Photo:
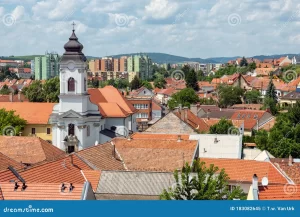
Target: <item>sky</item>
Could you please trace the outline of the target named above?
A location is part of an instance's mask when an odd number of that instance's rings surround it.
[[[44,54],[47,50],[63,54],[63,45],[67,42],[72,30],[72,22],[76,23],[75,30],[80,42],[84,45],[84,53],[88,56],[102,56],[141,52],[156,52],[165,53],[187,57],[198,57],[202,58],[217,57],[267,55],[289,53],[300,53],[300,0],[294,0],[42,0],[0,0],[0,56]]]

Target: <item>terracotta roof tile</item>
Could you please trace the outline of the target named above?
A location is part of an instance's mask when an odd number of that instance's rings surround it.
[[[201,132],[207,132],[209,131],[209,127],[202,119],[198,117],[194,114],[188,109],[183,109],[183,110],[176,112],[174,112],[175,115],[180,118],[189,125],[196,130],[200,131]],[[182,119],[181,114],[183,112],[187,112],[187,120],[183,119]]]
[[[133,139],[149,139],[166,140],[178,140],[178,136],[180,135],[174,134],[159,134],[143,133],[134,133],[132,136]],[[189,135],[187,134],[181,134],[180,137],[180,139],[185,140],[189,140]]]
[[[30,183],[26,182],[26,188],[23,192],[21,188],[23,183],[18,183],[19,187],[15,192],[14,189],[14,183],[5,183],[1,182],[0,186],[4,200],[80,200],[83,190],[83,184],[71,184],[74,186],[73,190],[69,193],[69,184],[65,183],[67,188],[61,193],[61,183]]]
[[[52,113],[53,107],[56,103],[41,103],[21,102],[4,102],[0,103],[0,109],[5,108],[3,109],[10,110],[14,110],[17,115],[26,120],[28,124],[48,124],[48,122],[49,118]]]
[[[299,188],[300,190],[300,185],[289,185],[285,184],[287,185],[270,185],[265,187],[261,186],[259,188],[259,200],[300,200],[300,193]]]
[[[100,180],[101,172],[102,171],[92,170],[84,170],[82,171],[84,178],[85,176],[85,180],[91,183],[92,188],[94,191],[95,192],[98,186],[99,180]]]
[[[252,178],[255,173],[258,177],[259,181],[264,177],[267,176],[269,180],[269,184],[285,184],[289,181],[278,171],[272,163],[268,162],[262,162],[251,160],[228,159],[217,159],[201,158],[200,160],[205,162],[207,166],[208,165],[213,164],[220,169],[224,168],[226,173],[227,173],[231,180],[242,182],[252,183]]]
[[[20,169],[24,167],[24,165],[8,157],[2,153],[0,151],[0,171],[7,170],[9,166],[11,166],[17,169]]]
[[[133,106],[117,89],[112,86],[105,86],[107,87],[96,89],[88,89],[88,93],[90,94],[90,98],[91,102],[97,105],[98,105],[101,114],[106,117],[126,117],[136,112],[137,111]]]
[[[71,155],[66,157],[52,162],[48,162],[19,172],[19,174],[23,177],[26,182],[37,183],[60,183],[64,182],[71,183],[84,183],[85,180],[80,170],[91,170],[91,168],[84,162],[79,158],[75,155]]]
[[[37,137],[20,137],[16,136],[10,137],[0,136],[0,149],[2,153],[18,162],[29,164],[33,164],[44,161],[52,161],[65,154],[66,153],[51,144]]]
[[[135,139],[129,140],[127,139],[117,138],[112,140],[116,147],[116,150],[123,160],[125,165],[128,170],[158,171],[168,171],[170,172],[176,169],[181,169],[185,162],[191,163],[194,157],[198,141],[189,141],[183,140],[180,142],[173,140],[142,139]]]
[[[287,162],[277,162],[279,163],[274,163],[277,167],[286,173],[296,184],[300,184],[300,163],[293,163],[290,167]],[[300,191],[300,188],[299,189]]]
[[[79,157],[86,161],[91,167],[96,167],[93,169],[102,170],[124,170],[124,167],[122,161],[117,157],[119,156],[113,157],[113,147],[110,143],[106,143],[100,145],[94,146],[80,151],[76,153]]]
[[[15,181],[19,181],[17,177],[11,172],[13,171],[11,171],[7,169],[7,170],[0,171],[0,182],[4,182]]]

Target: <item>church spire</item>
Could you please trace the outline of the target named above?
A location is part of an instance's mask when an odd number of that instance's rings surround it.
[[[64,46],[66,53],[70,52],[73,53],[81,53],[83,49],[83,45],[79,42],[77,37],[75,33],[75,26],[76,24],[74,22],[72,23],[73,27],[72,33],[69,39],[69,40]]]

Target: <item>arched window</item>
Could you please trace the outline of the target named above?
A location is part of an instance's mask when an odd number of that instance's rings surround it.
[[[84,91],[86,91],[86,82],[87,84],[86,78],[84,78]]]
[[[90,126],[88,124],[87,129],[87,137],[91,136],[90,135]]]
[[[70,92],[74,92],[75,90],[75,79],[71,77],[70,79],[69,77],[68,84],[68,91]]]
[[[75,133],[75,128],[74,124],[69,124],[68,127],[68,135],[73,135],[74,137]]]

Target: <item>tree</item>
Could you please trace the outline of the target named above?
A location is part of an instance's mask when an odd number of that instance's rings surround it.
[[[15,111],[8,111],[4,109],[0,109],[0,135],[5,135],[10,136],[10,135],[14,136],[19,135],[19,132],[23,129],[26,124],[26,121],[15,114]]]
[[[31,102],[45,102],[45,97],[43,89],[43,85],[42,85],[41,81],[37,80],[35,81],[33,81],[29,87],[23,88],[23,91],[22,91],[26,97]]]
[[[149,82],[145,80],[143,81],[142,82],[142,86],[146,87],[147,89],[152,90],[153,88],[150,82]]]
[[[244,96],[245,100],[246,103],[249,104],[255,104],[260,102],[261,98],[261,93],[257,90],[250,90],[252,91],[247,91]]]
[[[218,123],[211,126],[209,130],[209,134],[228,134],[231,129],[233,129],[234,125],[233,127],[232,121],[224,119],[223,117]],[[236,130],[233,130],[232,133],[236,133],[239,132],[237,128]]]
[[[160,199],[165,200],[223,200],[243,199],[247,198],[239,186],[230,192],[228,185],[229,178],[224,169],[221,170],[217,167],[212,164],[210,166],[206,166],[204,162],[198,160],[194,162],[192,167],[187,162],[180,173],[176,170],[174,173],[176,184],[173,188],[165,189],[160,196]]]
[[[60,93],[60,81],[58,76],[53,78],[52,78],[46,81],[44,85],[43,86],[43,96],[45,96],[45,101],[55,103],[55,102],[59,102],[59,98],[58,97]]]
[[[186,79],[186,86],[189,88],[191,88],[195,90],[195,91],[199,91],[199,87],[198,82],[197,75],[194,69],[192,69],[192,70],[188,72],[185,81]]]
[[[1,88],[0,93],[0,94],[5,95],[9,95],[11,92],[6,84]]]
[[[162,89],[165,88],[166,83],[165,79],[163,75],[159,73],[155,73],[155,76],[154,85],[157,89],[158,88]]]
[[[174,108],[179,106],[180,105],[188,107],[190,107],[191,104],[194,104],[200,101],[199,97],[198,96],[192,88],[186,88],[172,95],[171,99],[168,102],[168,106],[170,109],[174,109]]]
[[[275,89],[276,89],[272,79],[271,78],[266,92],[266,93],[265,97],[268,98],[274,99],[272,100],[276,103],[278,102],[277,99],[278,101],[277,95]]]
[[[187,76],[190,71],[191,70],[189,65],[184,65],[181,70],[184,72],[185,78]]]
[[[139,78],[138,78],[136,75],[132,81],[131,81],[130,85],[132,90],[133,90],[137,89],[141,87],[141,83]]]
[[[240,67],[247,66],[248,66],[248,63],[246,58],[244,57],[243,57],[240,62]]]
[[[231,106],[235,104],[238,104],[242,103],[241,98],[243,97],[244,91],[242,88],[238,87],[234,87],[227,85],[219,85],[217,89],[218,97],[219,102],[218,103],[220,107],[227,108],[225,107]]]
[[[265,109],[269,109],[271,114],[274,115],[276,115],[278,111],[277,107],[276,106],[276,101],[274,99],[269,97],[265,97],[264,100],[264,104],[263,108]]]
[[[256,68],[256,63],[254,62],[250,63],[248,66],[248,70],[251,71],[255,70]]]
[[[268,132],[265,130],[261,130],[257,131],[257,132],[255,136],[255,142],[257,146],[260,150],[267,150],[268,148]]]

